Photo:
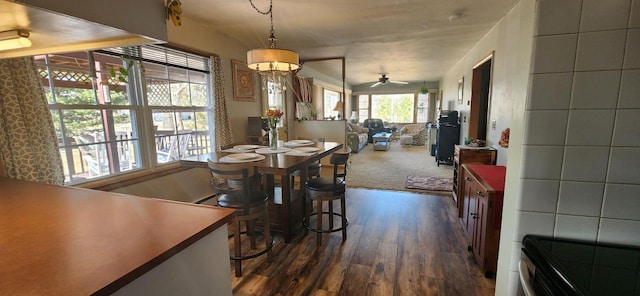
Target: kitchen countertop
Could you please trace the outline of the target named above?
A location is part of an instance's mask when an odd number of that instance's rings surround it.
[[[9,295],[74,295],[109,294],[119,289],[225,224],[235,216],[234,211],[206,206],[85,189],[50,185],[0,178],[0,291]],[[226,260],[220,264],[228,265]]]

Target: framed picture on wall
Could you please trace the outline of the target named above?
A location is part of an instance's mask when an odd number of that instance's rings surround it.
[[[457,104],[463,104],[463,98],[464,80],[464,76],[463,76],[459,78],[458,83],[458,91]]]
[[[232,70],[232,74],[233,90],[234,100],[241,101],[255,101],[255,94],[254,90],[255,86],[254,79],[254,73],[248,68],[246,63],[236,60],[232,59],[231,62]]]

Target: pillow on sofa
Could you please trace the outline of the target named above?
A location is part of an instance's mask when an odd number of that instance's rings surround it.
[[[359,134],[363,133],[367,133],[369,129],[361,127],[356,124],[348,123],[348,126],[349,130],[355,132]]]

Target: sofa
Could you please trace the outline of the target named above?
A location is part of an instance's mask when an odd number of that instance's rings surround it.
[[[361,127],[356,124],[348,123],[347,126],[347,141],[348,145],[352,152],[357,153],[368,144],[368,137],[369,129]]]
[[[389,130],[385,129],[382,119],[370,118],[369,119],[365,119],[363,123],[363,126],[368,129],[368,141],[369,143],[373,143],[373,136],[377,133],[386,132],[390,132]]]
[[[407,124],[400,129],[400,136],[407,135],[413,138],[411,145],[419,146],[426,145],[427,131],[425,124]]]

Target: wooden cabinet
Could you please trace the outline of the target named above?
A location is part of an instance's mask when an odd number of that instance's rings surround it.
[[[461,222],[469,243],[469,250],[473,252],[474,256],[480,267],[487,275],[496,272],[501,222],[502,205],[506,167],[502,166],[473,164],[462,164],[462,188],[460,197],[461,205]]]
[[[456,145],[454,151],[454,164],[453,187],[452,193],[454,201],[456,202],[459,212],[459,217],[462,217],[462,202],[458,197],[463,195],[463,190],[462,181],[460,177],[460,165],[467,163],[485,164],[494,165],[496,164],[497,150],[490,147],[471,147],[459,145]]]

